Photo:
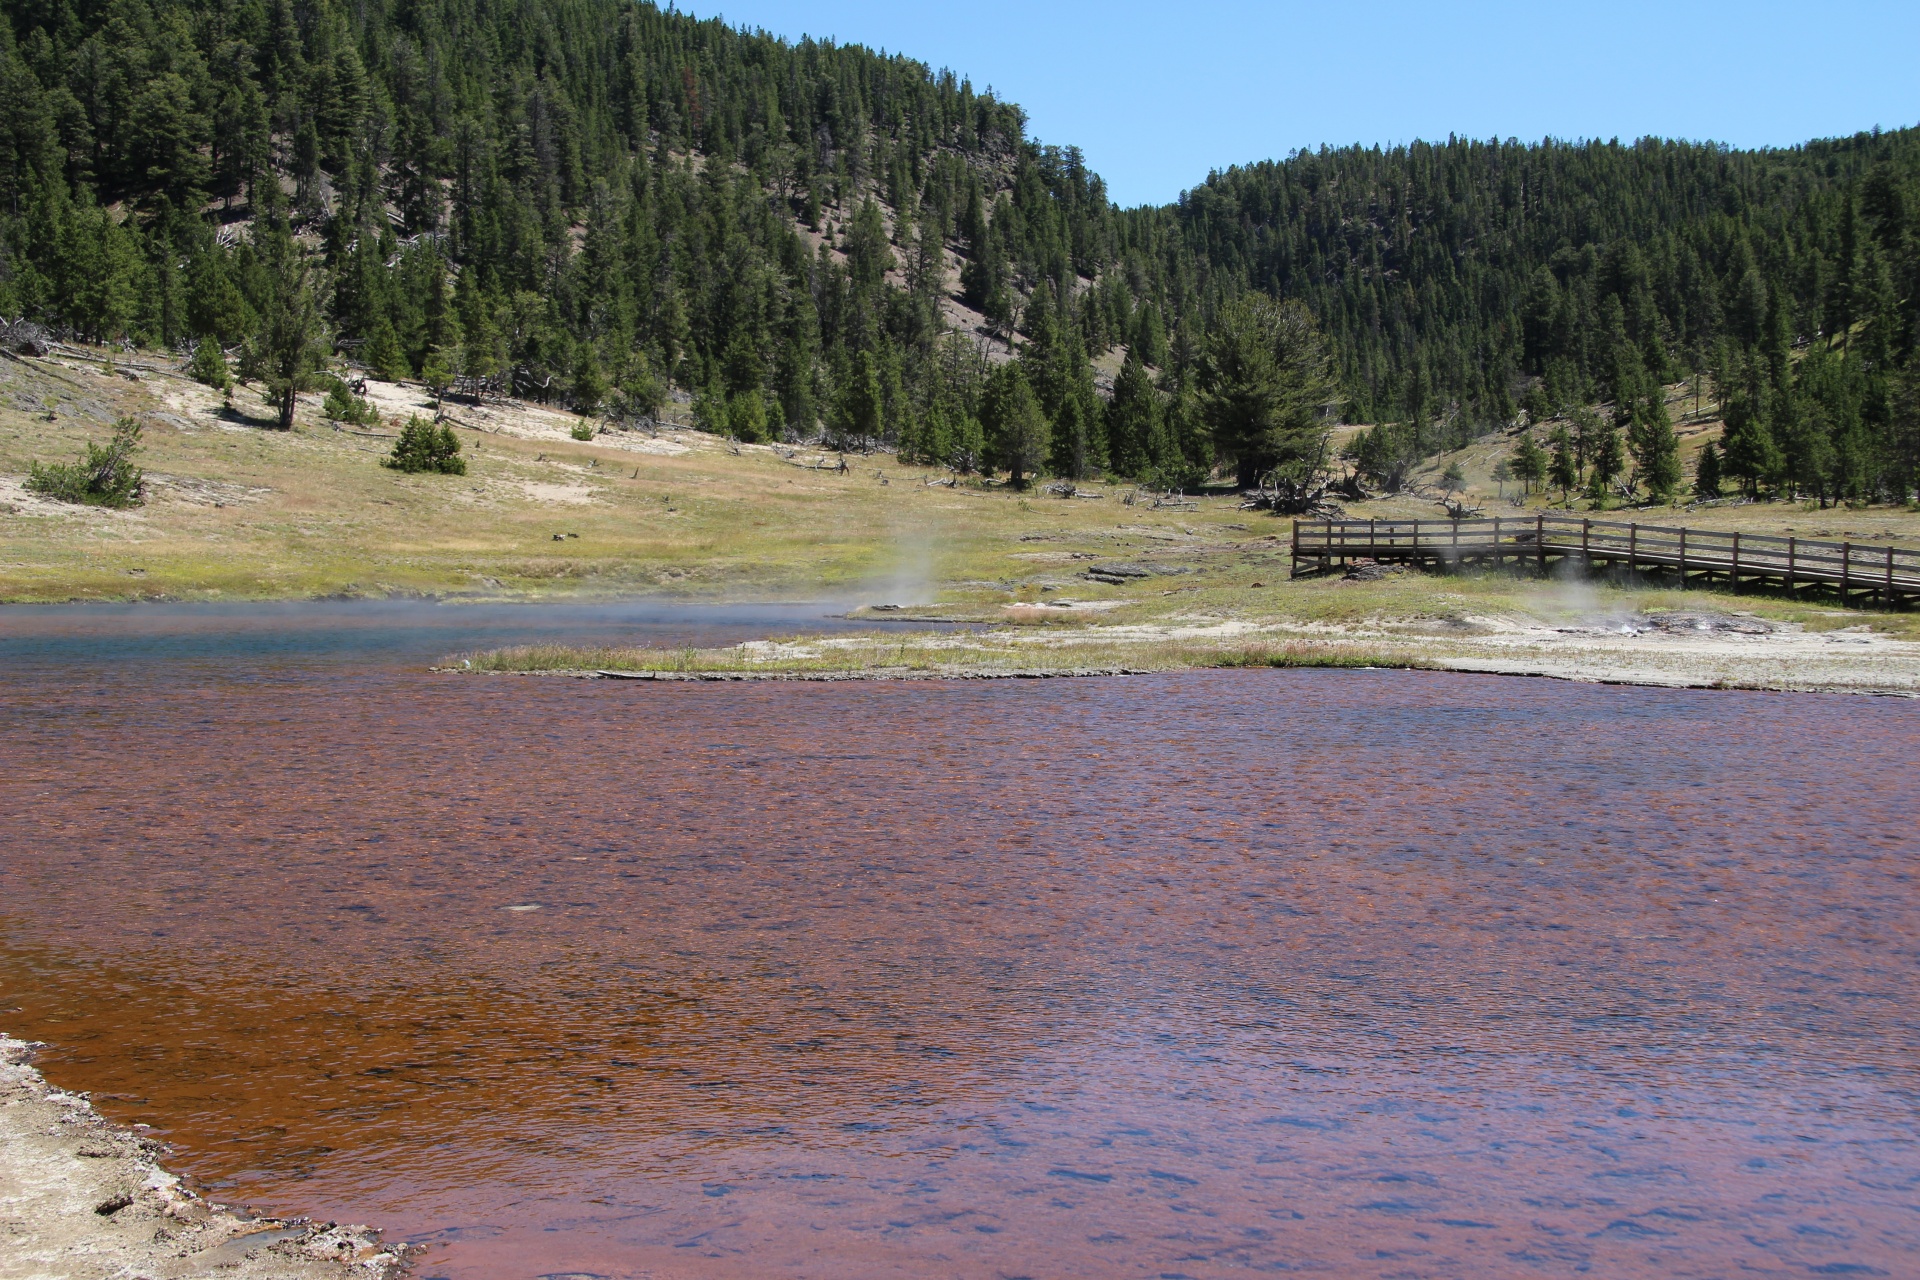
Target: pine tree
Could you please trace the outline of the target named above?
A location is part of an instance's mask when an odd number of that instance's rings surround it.
[[[412,371],[407,365],[406,358],[390,320],[382,315],[363,349],[363,359],[368,369],[383,381],[394,382],[410,376]]]
[[[598,414],[610,388],[597,354],[591,346],[583,345],[577,357],[573,375],[571,393],[575,411],[589,417]]]
[[[314,290],[311,267],[293,239],[282,212],[270,208],[255,239],[265,290],[259,328],[245,348],[242,368],[262,381],[271,400],[278,405],[278,424],[281,430],[292,430],[298,393],[310,388],[327,355],[324,324]]]
[[[89,440],[83,460],[69,464],[44,464],[32,461],[24,488],[54,501],[119,508],[142,505],[145,495],[144,473],[131,461],[138,449],[141,429],[137,419],[123,418],[116,422],[108,446],[99,446]]]
[[[692,408],[693,422],[696,430],[716,436],[724,436],[729,433],[731,426],[725,389],[718,379],[709,379],[694,398]]]
[[[1511,463],[1513,475],[1522,482],[1524,492],[1530,493],[1534,485],[1541,483],[1547,478],[1549,467],[1548,455],[1540,447],[1531,431],[1523,431]]]
[[[436,346],[429,350],[424,361],[421,374],[422,380],[431,391],[437,401],[443,399],[453,384],[456,377],[452,362],[445,349]]]
[[[1710,441],[1700,451],[1696,459],[1694,493],[1697,500],[1710,500],[1720,498],[1722,490],[1722,470],[1720,450]]]
[[[1646,486],[1653,502],[1664,504],[1672,501],[1683,479],[1679,441],[1666,408],[1662,390],[1656,384],[1635,408],[1630,429],[1630,447],[1640,482]]]
[[[988,465],[1007,470],[1013,488],[1025,488],[1028,478],[1037,472],[1048,453],[1051,442],[1051,428],[1020,364],[1010,363],[996,367],[988,381],[983,398],[981,418],[986,440],[985,453]]]
[[[767,418],[764,397],[758,388],[751,388],[729,398],[727,412],[729,432],[735,439],[746,442],[759,442],[767,439]]]
[[[1769,426],[1756,406],[1753,394],[1743,388],[1730,396],[1725,412],[1726,427],[1722,437],[1722,465],[1725,473],[1741,480],[1748,497],[1758,497],[1761,485],[1771,483],[1781,468],[1781,455]]]
[[[1319,409],[1332,387],[1327,349],[1309,312],[1297,302],[1279,303],[1264,295],[1247,294],[1227,306],[1209,337],[1200,368],[1201,409],[1220,451],[1233,460],[1241,487],[1250,489],[1268,472],[1306,473],[1324,463],[1329,429],[1319,420]]]
[[[862,203],[845,238],[848,268],[855,290],[877,291],[896,264],[894,256],[889,246],[884,220],[878,205],[869,199]]]
[[[216,390],[226,391],[232,383],[229,368],[218,342],[209,334],[200,339],[187,372],[190,377]]]
[[[875,360],[871,351],[861,351],[854,357],[839,393],[836,419],[841,432],[862,448],[869,447],[884,435],[884,397]]]
[[[1112,466],[1117,475],[1139,478],[1160,459],[1155,456],[1156,444],[1161,432],[1160,398],[1147,371],[1147,364],[1138,344],[1128,349],[1106,413]]]
[[[462,475],[466,473],[466,460],[460,456],[461,446],[451,427],[436,424],[431,420],[412,414],[405,424],[391,454],[381,461],[386,467],[406,473],[432,473]]]
[[[1563,503],[1580,483],[1580,469],[1575,457],[1573,440],[1567,427],[1563,425],[1555,429],[1550,439],[1551,453],[1549,467],[1549,477],[1552,485],[1560,490]]]
[[[1602,420],[1592,445],[1593,451],[1589,461],[1589,495],[1598,500],[1606,500],[1613,483],[1625,470],[1626,456],[1619,430],[1613,425]]]

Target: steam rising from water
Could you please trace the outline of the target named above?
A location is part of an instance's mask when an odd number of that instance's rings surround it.
[[[896,540],[896,561],[893,573],[887,581],[884,602],[905,605],[916,605],[932,603],[934,596],[933,548],[930,534],[924,529],[917,529]]]

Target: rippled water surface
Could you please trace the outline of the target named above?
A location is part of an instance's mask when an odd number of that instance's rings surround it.
[[[1916,1142],[1916,708],[1902,701],[1641,690],[1408,672],[1243,672],[1036,683],[698,686],[427,675],[410,663],[339,662],[368,644],[109,645],[72,640],[0,641],[0,1028],[49,1042],[44,1069],[176,1143],[175,1167],[256,1208],[370,1222],[430,1246],[419,1273],[470,1280],[568,1275],[689,1277],[1768,1276],[1920,1274],[1920,1146]],[[690,623],[704,642],[768,619]]]

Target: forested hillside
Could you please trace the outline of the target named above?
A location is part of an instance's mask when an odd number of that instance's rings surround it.
[[[1419,430],[1418,450],[1456,444],[1513,416],[1518,400],[1538,419],[1596,401],[1612,401],[1624,427],[1655,385],[1701,370],[1714,375],[1733,412],[1735,464],[1748,478],[1859,493],[1914,485],[1912,420],[1894,438],[1900,367],[1912,360],[1920,286],[1920,134],[1910,129],[1759,153],[1677,142],[1541,144],[1454,142],[1388,151],[1350,147],[1215,174],[1172,207],[1124,214],[1129,261],[1174,315],[1185,316],[1249,286],[1305,300],[1336,340],[1343,386],[1360,421],[1396,420]]]
[[[1189,484],[1222,461],[1242,477],[1321,463],[1316,426],[1331,409],[1381,424],[1360,463],[1378,476],[1481,432],[1598,401],[1643,442],[1659,435],[1656,384],[1709,370],[1729,404],[1728,472],[1749,484],[1839,496],[1906,496],[1916,485],[1911,366],[1920,286],[1920,137],[1909,131],[1754,153],[1684,143],[1443,145],[1326,151],[1213,175],[1171,207],[1117,210],[1077,152],[1028,140],[1020,110],[912,59],[813,41],[795,44],[623,0],[405,0],[383,6],[297,0],[8,0],[0,34],[0,315],[24,315],[90,338],[225,354],[284,404],[330,359],[442,383],[465,378],[617,416],[646,416],[679,387],[706,428],[750,438],[816,433],[887,442],[932,463],[1078,476],[1103,470]],[[1092,359],[1125,351],[1112,388],[1096,387]],[[1255,305],[1250,290],[1298,305]]]

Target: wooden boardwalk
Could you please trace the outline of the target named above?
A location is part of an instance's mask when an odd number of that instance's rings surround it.
[[[1898,605],[1920,599],[1920,550],[1884,545],[1711,531],[1542,514],[1533,516],[1481,519],[1296,521],[1292,535],[1293,573],[1297,576],[1364,559],[1385,563],[1412,563],[1445,569],[1477,564],[1531,566],[1545,572],[1551,564],[1570,561],[1584,568],[1604,564],[1678,574],[1682,580],[1721,584],[1737,590],[1742,582],[1764,582],[1792,589],[1806,585],[1836,590],[1850,602]]]

